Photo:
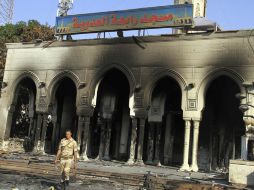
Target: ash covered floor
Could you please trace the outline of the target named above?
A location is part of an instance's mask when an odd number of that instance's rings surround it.
[[[195,173],[183,172],[179,171],[178,168],[170,167],[159,167],[144,165],[128,165],[125,163],[114,161],[105,161],[92,160],[85,162],[79,162],[78,166],[78,170],[75,181],[74,179],[67,190],[77,190],[82,189],[93,190],[119,190],[117,189],[131,190],[142,189],[144,182],[144,177],[150,170],[151,176],[152,184],[160,189],[171,190],[214,190],[225,189],[229,190],[234,189],[243,189],[241,188],[236,188],[227,183],[227,175],[220,173],[205,173],[199,172]],[[30,190],[50,189],[50,187],[56,187],[59,181],[59,179],[57,168],[53,165],[54,156],[47,155],[39,156],[24,154],[2,153],[0,157],[0,190]],[[52,188],[51,190],[56,190]]]
[[[5,174],[0,173],[0,190],[54,190],[61,189],[61,187],[59,183],[55,180],[36,177],[31,177],[23,175]],[[100,181],[94,182],[96,181],[90,182],[92,181],[84,181],[78,180],[74,182],[72,181],[70,184],[66,189],[67,190],[123,190],[121,189],[130,190],[134,190],[139,188],[132,188],[124,186],[120,184],[116,185],[117,184],[105,183],[106,182],[101,183]]]

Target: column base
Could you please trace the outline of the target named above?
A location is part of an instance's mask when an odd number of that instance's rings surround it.
[[[38,155],[46,155],[44,148],[44,142],[40,141],[39,142],[38,140],[37,145],[34,146],[32,153]]]
[[[36,147],[35,146],[32,152],[32,154],[35,154],[36,155],[40,153],[40,150]]]
[[[40,154],[45,155],[46,154],[45,151],[45,143],[46,142],[42,141],[41,140],[39,150]]]
[[[145,164],[148,165],[154,165],[154,162],[150,160],[148,160],[148,162],[147,160]]]
[[[4,150],[5,146],[4,147],[4,143],[5,145],[4,140],[0,140],[0,150]]]
[[[190,171],[190,167],[189,164],[185,164],[181,166],[180,171]]]
[[[88,159],[87,155],[81,155],[81,160],[84,161],[89,161],[89,157]]]
[[[161,162],[159,160],[155,160],[157,161],[154,161],[154,164],[157,166],[161,166]]]
[[[134,160],[135,159],[130,159],[125,163],[128,165],[133,165],[135,163]]]
[[[41,156],[46,155],[48,154],[41,150],[36,150],[31,153],[37,156]]]
[[[168,157],[164,157],[164,164],[166,164],[166,165],[170,163],[169,160],[169,158]]]
[[[104,155],[103,160],[107,161],[111,161],[111,158],[109,156],[105,156]]]
[[[145,165],[143,161],[144,160],[136,160],[135,164],[143,166],[144,165]]]
[[[197,165],[192,165],[190,168],[190,170],[194,172],[198,172],[199,169]]]

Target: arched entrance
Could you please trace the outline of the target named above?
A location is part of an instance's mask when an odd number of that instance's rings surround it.
[[[183,147],[184,129],[184,122],[182,118],[182,114],[181,105],[182,94],[181,89],[178,83],[172,78],[168,77],[164,77],[157,82],[152,94],[151,103],[148,115],[148,119],[146,123],[145,132],[144,150],[143,157],[146,163],[149,164],[160,165],[161,162],[164,165],[180,165],[182,162]]]
[[[56,89],[52,95],[53,96],[52,109],[52,118],[50,122],[48,123],[46,136],[45,143],[45,152],[50,153],[54,153],[56,150],[57,146],[62,138],[63,138],[67,129],[71,129],[71,130],[73,134],[73,138],[76,138],[77,132],[78,118],[76,114],[76,101],[77,91],[75,83],[70,79],[66,77],[66,78],[61,79],[57,84],[57,85]]]
[[[206,92],[205,101],[205,108],[203,112],[203,115],[200,128],[200,136],[199,149],[198,160],[199,168],[207,170],[227,169],[229,165],[229,159],[235,159],[240,158],[241,154],[241,137],[244,133],[244,128],[243,115],[239,109],[240,101],[234,96],[241,91],[236,82],[229,77],[225,76],[220,76],[213,81],[209,86]]]
[[[15,106],[15,110],[13,114],[12,121],[10,137],[13,138],[19,138],[23,139],[26,137],[34,137],[35,131],[34,125],[35,111],[36,90],[36,86],[33,80],[29,78],[24,78],[24,79],[20,81],[15,91],[15,93],[14,100],[12,105]]]
[[[91,137],[90,139],[89,154],[90,157],[94,158],[98,157],[100,159],[108,160],[113,159],[126,161],[128,159],[130,138],[130,119],[129,100],[130,88],[128,80],[122,72],[117,69],[112,69],[106,73],[103,78],[100,82],[97,93],[96,106],[92,120]]]

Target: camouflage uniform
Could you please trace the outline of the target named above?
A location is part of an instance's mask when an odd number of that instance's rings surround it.
[[[68,140],[65,138],[63,139],[62,139],[59,145],[59,150],[61,150],[60,160],[61,172],[61,182],[68,181],[69,179],[69,175],[70,171],[74,156],[74,152],[77,152],[77,145],[76,141],[72,138]]]

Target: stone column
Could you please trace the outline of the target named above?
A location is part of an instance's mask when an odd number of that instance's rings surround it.
[[[37,116],[37,120],[35,132],[34,144],[34,148],[33,152],[35,153],[39,151],[39,141],[41,132],[42,120],[42,114],[38,113]]]
[[[14,113],[16,109],[16,105],[15,104],[11,104],[9,108],[7,119],[5,128],[5,132],[3,135],[1,131],[0,136],[0,140],[1,138],[4,139],[9,139],[11,134],[12,127],[12,123],[14,118],[12,117],[14,117]]]
[[[47,128],[48,114],[43,114],[42,130],[41,135],[41,139],[40,152],[43,154],[45,154],[45,143]]]
[[[35,114],[34,114],[35,112],[34,107],[35,109],[34,105],[35,101],[35,96],[30,90],[29,95],[29,105],[28,110],[29,124],[29,128],[28,137],[32,139],[33,139],[35,134],[34,135],[35,131],[34,121],[35,117],[34,119]]]
[[[98,159],[101,160],[102,160],[102,159],[104,155],[105,138],[105,124],[103,120],[101,123],[100,121],[100,141],[99,150]]]
[[[34,131],[33,132],[34,128],[33,130],[34,122],[34,118],[33,117],[29,117],[29,128],[28,137],[33,138],[33,133]]]
[[[156,124],[152,122],[150,123],[149,124],[148,129],[148,133],[147,148],[147,160],[146,164],[153,164],[154,147],[154,140],[155,126]]]
[[[139,129],[139,135],[138,144],[137,163],[142,164],[143,164],[143,148],[144,136],[145,124],[145,120],[144,118],[140,118]]]
[[[161,135],[161,131],[162,123],[156,123],[155,130],[156,128],[156,134],[155,149],[155,155],[154,162],[157,166],[161,166],[160,159],[160,145]]]
[[[110,155],[109,156],[110,152],[110,148],[111,136],[111,127],[112,123],[111,119],[107,119],[106,122],[106,135],[105,144],[104,157],[103,159],[108,161],[111,160]]]
[[[56,136],[57,130],[57,115],[52,115],[52,120],[53,130],[51,138],[52,139],[51,146],[51,150],[52,152],[56,152],[57,150],[55,149],[59,147],[58,146],[56,143],[58,142],[56,142],[57,138],[56,140],[57,134]]]
[[[241,159],[243,160],[247,160],[248,154],[248,137],[245,135],[241,137]]]
[[[185,132],[184,147],[183,162],[183,164],[181,168],[179,169],[182,171],[189,171],[190,169],[188,161],[189,161],[189,154],[190,138],[190,132],[191,122],[190,120],[186,120],[185,123]]]
[[[118,149],[121,156],[124,155],[128,154],[128,144],[129,134],[128,136],[130,129],[130,114],[129,107],[127,106],[123,106],[122,122],[120,123],[123,125],[118,125],[120,126],[116,128],[118,129],[119,127],[120,131],[120,133],[119,138],[120,136],[120,141],[116,141],[118,142],[117,146],[120,145]]]
[[[112,143],[116,144],[114,146],[114,152],[113,154],[114,158],[119,159],[119,155],[122,156],[120,153],[120,143],[122,146],[121,139],[121,126],[119,122],[114,121],[114,125],[116,125],[114,129],[115,129],[115,139],[113,140],[116,140]],[[128,136],[128,132],[126,133],[127,135],[125,136]]]
[[[89,131],[87,139],[88,139],[87,142],[87,157],[91,157],[92,156],[92,152],[91,151],[92,147],[90,146],[92,146],[91,139],[92,141],[91,136],[92,132],[93,128],[92,129],[91,122],[89,126]]]
[[[172,162],[173,150],[173,138],[171,134],[173,119],[173,115],[172,113],[168,113],[166,117],[166,123],[165,132],[165,136],[164,153],[164,164],[168,164]]]
[[[132,118],[132,122],[131,135],[130,153],[129,159],[127,163],[129,164],[133,164],[134,162],[135,155],[135,151],[137,136],[137,118]]]
[[[89,137],[90,135],[89,136],[90,130],[89,132],[90,126],[90,117],[88,116],[84,116],[86,117],[82,117],[82,123],[85,123],[81,125],[84,126],[84,132],[83,140],[82,145],[83,151],[82,149],[81,159],[85,161],[89,160],[87,156],[88,144]]]
[[[82,139],[82,135],[84,127],[84,118],[83,116],[79,116],[78,119],[78,123],[77,138],[77,144],[79,153],[81,154],[81,149],[82,141],[81,137]]]
[[[193,137],[193,141],[192,156],[192,163],[191,170],[195,172],[199,171],[198,170],[197,156],[198,154],[198,147],[199,131],[200,121],[194,121],[194,126]]]

